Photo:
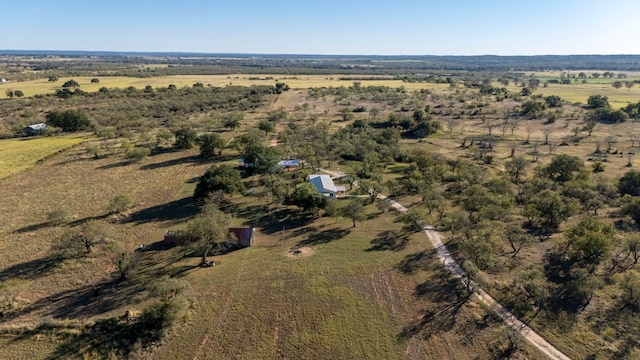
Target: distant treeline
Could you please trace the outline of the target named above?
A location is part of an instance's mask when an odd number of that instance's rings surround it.
[[[87,72],[102,76],[119,75],[142,77],[177,75],[223,74],[243,73],[250,74],[302,75],[323,74],[366,75],[392,75],[429,72],[441,74],[458,71],[533,71],[556,70],[592,70],[627,71],[640,70],[640,55],[556,55],[534,56],[376,56],[285,55],[155,53],[66,52],[44,51],[6,51],[0,51],[0,64],[7,73],[14,74],[24,73],[25,69],[60,73],[72,76]],[[165,66],[144,66],[146,65],[167,65]]]

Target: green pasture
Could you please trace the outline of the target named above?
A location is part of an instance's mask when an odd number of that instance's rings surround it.
[[[46,158],[51,155],[77,144],[87,141],[90,137],[73,135],[73,136],[40,137],[36,138],[20,138],[0,140],[0,179],[2,179],[31,167],[39,161]]]

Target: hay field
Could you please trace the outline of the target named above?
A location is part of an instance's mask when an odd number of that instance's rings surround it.
[[[73,79],[79,83],[82,91],[93,92],[103,87],[110,88],[125,88],[132,86],[141,89],[148,85],[155,87],[166,87],[172,83],[178,87],[191,86],[196,82],[219,87],[230,85],[248,86],[253,85],[273,85],[278,81],[284,82],[294,89],[304,89],[312,87],[327,87],[352,86],[354,81],[360,81],[363,86],[388,86],[394,88],[404,86],[407,90],[432,89],[446,89],[449,84],[405,83],[400,80],[393,80],[387,77],[382,77],[378,80],[340,80],[341,75],[303,75],[293,76],[271,75],[257,75],[237,74],[235,75],[182,75],[145,78],[139,78],[119,76],[107,77],[99,77],[100,83],[91,83],[92,77],[62,77],[56,82],[50,82],[46,79],[42,79],[19,82],[10,82],[0,85],[0,98],[6,98],[5,90],[22,90],[26,97],[42,94],[54,93],[68,80]],[[248,78],[261,78],[255,81]]]
[[[0,180],[30,167],[51,155],[88,140],[91,137],[86,135],[81,136],[75,135],[67,136],[45,137],[31,138],[21,138],[0,140]]]

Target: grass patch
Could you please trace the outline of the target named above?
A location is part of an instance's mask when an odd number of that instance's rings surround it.
[[[54,154],[62,151],[70,147],[84,142],[88,140],[91,136],[86,136],[69,135],[69,136],[29,138],[21,138],[0,140],[0,179],[2,179],[26,169]]]

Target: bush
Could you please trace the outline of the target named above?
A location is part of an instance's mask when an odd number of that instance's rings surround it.
[[[108,209],[110,213],[120,213],[132,207],[134,202],[134,198],[128,195],[121,194],[116,196],[110,201]]]
[[[139,162],[141,161],[150,155],[150,149],[146,147],[137,147],[127,151],[125,155],[126,158],[131,160],[135,162]]]

